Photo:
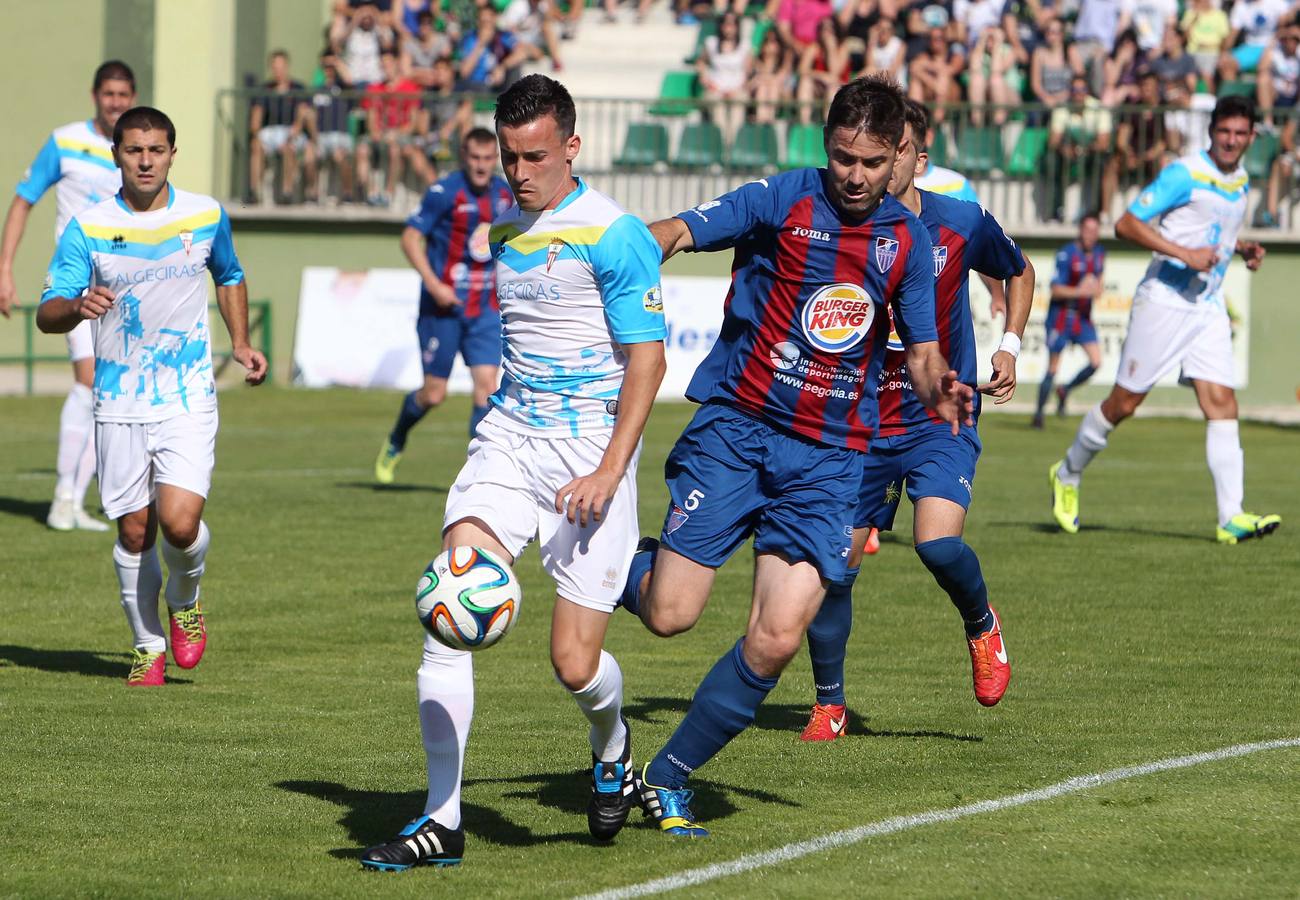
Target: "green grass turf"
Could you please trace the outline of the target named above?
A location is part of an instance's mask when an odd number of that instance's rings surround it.
[[[1249,508],[1284,513],[1289,522],[1270,539],[1227,549],[1212,543],[1214,511],[1200,422],[1137,420],[1122,427],[1083,485],[1083,532],[1069,538],[1049,525],[1045,471],[1072,438],[1074,419],[1031,432],[1019,417],[988,415],[969,533],[1004,621],[1015,674],[1005,701],[990,711],[975,704],[959,621],[909,548],[910,514],[863,569],[847,670],[853,735],[831,746],[797,741],[810,701],[810,667],[800,654],[749,731],[698,774],[696,811],[716,832],[707,842],[674,842],[635,818],[612,847],[593,847],[585,833],[586,723],[550,674],[546,648],[551,590],[531,549],[517,566],[526,591],[520,626],[502,646],[476,657],[478,706],[466,767],[467,862],[458,869],[381,875],[360,870],[358,849],[393,833],[422,806],[424,773],[413,690],[422,634],[413,611],[413,585],[436,548],[445,494],[464,456],[467,404],[456,399],[415,431],[395,489],[371,486],[371,461],[400,403],[396,394],[241,389],[224,393],[216,478],[207,517],[214,535],[203,589],[212,631],[208,658],[161,691],[123,688],[129,634],[118,607],[108,535],[45,531],[59,398],[0,400],[0,767],[7,789],[0,810],[0,894],[21,896],[566,895],[637,882],[887,817],[1004,796],[1079,775],[1243,742],[1300,735],[1298,432],[1244,426]],[[1021,808],[908,831],[694,889],[704,896],[1199,895],[1292,895],[1300,881],[1300,750],[1280,750],[1137,779]],[[619,612],[607,644],[621,661],[638,760],[657,748],[677,724],[700,677],[745,627],[751,563],[747,549],[722,571],[712,603],[694,631],[665,642]],[[657,532],[665,506],[660,463],[691,412],[689,406],[658,407],[649,430],[641,471],[643,532]]]

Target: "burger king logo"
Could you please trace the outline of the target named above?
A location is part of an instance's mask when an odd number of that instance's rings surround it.
[[[875,306],[873,300],[859,284],[837,283],[819,289],[804,306],[801,318],[801,325],[805,335],[814,348],[840,354],[857,345],[870,332],[875,316]]]

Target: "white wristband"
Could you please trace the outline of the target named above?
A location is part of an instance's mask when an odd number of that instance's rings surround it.
[[[1021,348],[1021,338],[1014,333],[1008,331],[1003,334],[999,347],[999,351],[1004,351],[1017,358]]]

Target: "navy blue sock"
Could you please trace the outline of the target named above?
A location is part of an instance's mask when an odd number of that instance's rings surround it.
[[[428,411],[428,407],[421,406],[417,401],[417,391],[412,391],[405,396],[397,421],[389,437],[390,444],[399,452],[403,450],[410,430],[421,420]]]
[[[701,682],[686,716],[665,745],[649,764],[645,778],[652,786],[679,789],[683,787],[691,773],[717,754],[725,745],[753,722],[758,707],[777,683],[777,678],[764,678],[754,673],[742,655],[743,637],[714,666]]]
[[[642,580],[646,574],[652,570],[658,549],[656,545],[654,550],[643,550],[635,553],[631,562],[627,581],[623,589],[619,605],[636,616],[640,616],[639,602],[641,598],[639,589]]]
[[[1045,407],[1052,390],[1054,378],[1051,373],[1045,373],[1039,387],[1036,411],[1036,415],[1041,415]]]
[[[469,422],[469,435],[471,439],[475,436],[478,425],[490,410],[490,405],[485,405],[481,406],[475,405],[474,404]]]
[[[1065,390],[1068,393],[1081,386],[1089,380],[1096,373],[1096,367],[1089,365],[1079,371],[1079,373],[1066,385]]]
[[[818,704],[826,705],[845,705],[844,680],[844,665],[847,644],[852,626],[852,589],[860,568],[849,568],[844,579],[830,584],[818,613],[808,628],[807,638]]]
[[[976,553],[959,537],[949,536],[917,544],[915,550],[938,583],[948,594],[961,615],[969,637],[973,637],[992,627],[993,619],[988,603],[987,590]]]

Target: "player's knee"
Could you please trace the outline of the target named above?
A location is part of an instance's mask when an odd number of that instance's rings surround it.
[[[580,691],[592,682],[596,675],[599,665],[599,654],[591,659],[589,654],[570,650],[560,651],[552,648],[551,661],[556,679],[567,689],[572,692]]]
[[[431,408],[439,406],[446,399],[447,388],[443,385],[429,387],[428,386],[421,388],[417,396],[417,401],[423,406],[427,408]]]
[[[765,677],[774,677],[780,673],[799,650],[803,641],[803,634],[795,629],[770,627],[759,624],[747,631],[745,640],[746,656],[755,672]]]
[[[184,548],[191,547],[198,538],[200,522],[197,518],[184,517],[177,521],[159,522],[165,540],[174,547]]]

